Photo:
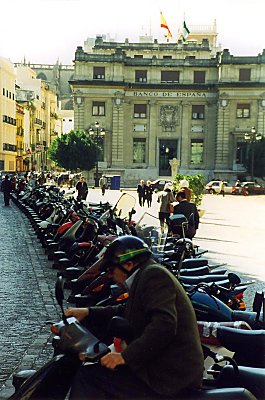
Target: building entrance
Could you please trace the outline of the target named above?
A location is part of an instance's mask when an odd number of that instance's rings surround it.
[[[171,176],[171,167],[169,161],[170,160],[174,158],[177,158],[178,140],[166,140],[162,139],[160,140],[159,141],[159,176]]]

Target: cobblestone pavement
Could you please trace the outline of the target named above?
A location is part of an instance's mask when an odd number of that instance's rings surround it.
[[[50,342],[50,330],[44,321],[51,320],[58,320],[59,313],[55,304],[53,293],[56,271],[51,269],[51,262],[47,260],[47,256],[36,238],[35,233],[24,214],[11,202],[9,207],[4,207],[2,193],[0,193],[0,230],[1,234],[0,249],[0,266],[1,270],[0,291],[1,312],[0,321],[0,357],[1,361],[0,380],[0,400],[5,399],[11,395],[13,391],[10,378],[15,370],[26,369],[41,366],[52,353],[52,348]]]
[[[60,312],[54,300],[54,285],[57,271],[51,268],[52,262],[48,260],[27,218],[13,203],[8,207],[4,207],[2,193],[0,193],[0,230],[1,234],[0,253],[1,278],[0,283],[0,298],[2,309],[0,320],[0,356],[1,360],[0,379],[0,400],[6,399],[13,393],[12,380],[12,375],[16,370],[38,368],[51,358],[52,352],[50,329],[46,321],[60,319]],[[250,307],[256,289],[262,290],[265,282],[257,280],[255,284],[248,288],[245,297]],[[157,215],[157,205],[154,201],[154,209],[152,214]],[[115,199],[119,197],[119,193],[113,194]]]

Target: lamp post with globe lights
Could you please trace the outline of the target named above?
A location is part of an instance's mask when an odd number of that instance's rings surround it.
[[[89,135],[90,133],[91,137],[94,137],[94,140],[97,146],[96,145],[95,170],[95,187],[98,187],[99,185],[99,155],[98,150],[99,138],[105,136],[105,132],[104,128],[100,128],[99,122],[96,121],[94,125],[94,127],[89,129]]]
[[[257,133],[255,127],[251,127],[251,132],[245,133],[245,140],[249,142],[251,146],[251,179],[253,182],[254,178],[254,153],[255,143],[261,140],[262,139],[262,135],[259,133]]]

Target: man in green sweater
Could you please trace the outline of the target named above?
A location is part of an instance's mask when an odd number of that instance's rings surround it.
[[[75,377],[70,396],[71,400],[112,398],[119,399],[167,398],[180,396],[189,391],[199,388],[201,384],[203,372],[203,355],[194,311],[191,303],[186,293],[176,278],[163,267],[152,260],[149,248],[141,239],[131,236],[122,236],[113,241],[105,253],[102,265],[104,270],[109,272],[116,283],[121,286],[125,286],[129,292],[129,297],[125,305],[83,308],[71,308],[66,311],[66,316],[73,316],[85,322],[90,319],[106,326],[112,317],[117,315],[126,318],[132,329],[133,338],[121,353],[115,352],[109,353],[100,360],[100,364],[82,366]]]

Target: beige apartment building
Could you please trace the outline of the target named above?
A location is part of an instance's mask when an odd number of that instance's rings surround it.
[[[21,172],[25,170],[25,155],[26,155],[24,139],[25,121],[25,108],[24,106],[17,103],[16,104],[16,133],[17,131],[16,138],[16,147],[17,151],[16,160],[16,171]]]
[[[28,66],[22,65],[17,65],[15,69],[18,87],[16,93],[18,103],[24,106],[25,109],[28,110],[29,124],[27,124],[27,132],[24,133],[29,139],[25,144],[25,160],[26,170],[44,171],[49,170],[51,166],[47,156],[48,149],[51,143],[59,133],[58,126],[57,96],[51,88],[48,83],[36,78],[36,72]]]
[[[16,148],[16,109],[15,90],[16,78],[13,65],[10,61],[0,56],[0,171],[15,171],[16,167],[16,157],[17,153]]]
[[[214,177],[232,180],[246,173],[245,164],[250,143],[245,140],[245,134],[255,131],[265,135],[265,50],[256,56],[246,57],[233,56],[228,50],[216,51],[216,31],[193,36],[191,42],[161,43],[150,37],[142,37],[138,43],[106,41],[101,35],[91,42],[86,42],[84,48],[78,47],[75,53],[75,70],[70,82],[73,92],[75,129],[83,129],[90,133],[92,128],[96,138],[104,147],[104,158],[98,162],[99,172],[111,175],[120,175],[122,185],[127,186],[134,185],[140,178],[149,179],[171,176],[172,159],[180,173],[189,174],[202,173],[207,180]],[[106,135],[101,137],[102,129]]]

